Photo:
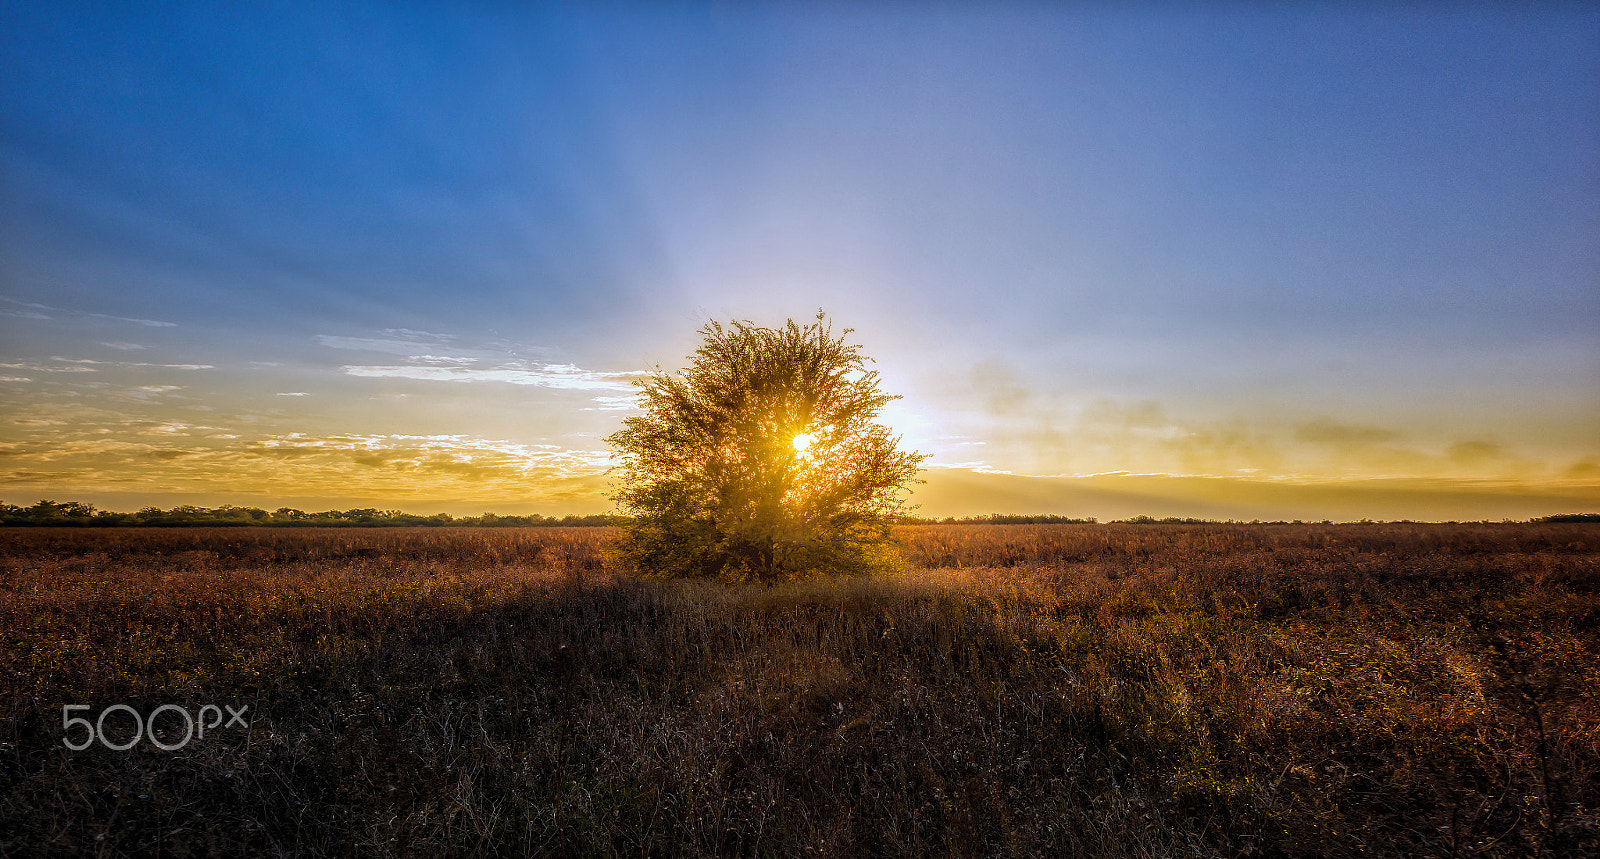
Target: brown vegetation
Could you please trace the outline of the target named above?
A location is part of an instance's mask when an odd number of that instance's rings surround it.
[[[878,578],[764,587],[639,581],[606,557],[606,529],[0,530],[0,855],[288,854],[787,855],[1396,855],[1467,856],[1588,855],[1600,828],[1600,525],[1088,525],[903,526],[904,569]],[[249,706],[250,729],[220,730],[175,752],[63,747],[62,704],[120,704],[146,714],[162,704]]]

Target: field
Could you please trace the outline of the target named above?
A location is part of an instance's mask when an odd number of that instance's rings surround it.
[[[1572,856],[1600,854],[1600,525],[913,525],[902,529],[904,568],[880,578],[765,588],[639,581],[606,557],[607,529],[0,529],[0,855],[1101,856]],[[105,738],[78,752],[88,727],[118,703],[147,718],[163,705],[243,715],[169,752],[133,737],[133,717],[114,710],[100,722]],[[177,747],[186,722],[169,708],[154,738]]]

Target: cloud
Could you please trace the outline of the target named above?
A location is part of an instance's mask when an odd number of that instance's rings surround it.
[[[246,456],[273,459],[289,460],[320,455],[325,452],[321,445],[313,443],[286,442],[279,439],[248,441],[240,449]]]
[[[1330,417],[1323,416],[1298,426],[1295,431],[1295,439],[1304,443],[1346,446],[1353,446],[1377,444],[1398,439],[1399,435],[1393,431],[1377,427],[1343,424],[1336,422]]]
[[[123,342],[101,342],[100,345],[110,348],[122,351],[132,351],[143,350],[148,347],[140,344]]]
[[[367,351],[413,357],[425,354],[431,348],[435,348],[444,344],[436,342],[420,342],[416,340],[404,340],[326,335],[319,335],[314,338],[319,344],[332,348],[351,351]]]
[[[264,474],[257,483],[286,482],[306,490],[376,493],[396,498],[489,493],[512,497],[569,490],[580,484],[592,491],[612,464],[609,452],[454,435],[346,435],[312,436],[293,434],[253,440],[212,457],[234,475]]]
[[[384,337],[331,335],[317,335],[314,339],[321,345],[336,349],[398,355],[415,362],[427,364],[471,364],[482,362],[521,363],[525,358],[554,356],[558,350],[545,347],[511,343],[497,340],[484,343],[462,343],[457,336],[400,328],[383,329]]]
[[[448,341],[456,339],[453,335],[441,334],[406,328],[389,328],[382,331],[389,335],[408,337],[414,339],[440,341]]]
[[[600,405],[580,409],[586,411],[617,411],[639,409],[637,396],[596,396],[592,400]]]
[[[1100,396],[1084,405],[1071,420],[1060,419],[1066,428],[1051,431],[1052,449],[1057,450],[1058,472],[1070,469],[1079,474],[1120,471],[1198,475],[1253,475],[1277,473],[1283,466],[1284,456],[1272,437],[1240,419],[1200,420],[1173,418],[1158,400],[1146,399],[1130,402]]]
[[[151,327],[177,327],[175,323],[156,320],[123,317],[92,312],[64,309],[41,304],[25,302],[0,296],[0,300],[18,307],[27,308],[27,311],[13,311],[6,314],[9,315],[40,319],[51,319],[50,313],[61,314],[71,317],[89,317],[136,324]],[[41,314],[35,311],[44,311],[47,313]]]
[[[585,509],[604,509],[605,472],[612,466],[609,453],[592,440],[576,441],[593,449],[457,435],[276,434],[240,437],[205,426],[130,420],[119,422],[105,435],[106,425],[43,426],[0,444],[0,482],[35,485],[42,491],[93,499],[97,492],[121,492],[130,484],[159,487],[161,492],[207,494],[237,504],[240,497],[357,496],[374,500],[458,499],[476,504],[545,504],[561,507],[577,503]]]
[[[0,368],[25,370],[36,372],[88,373],[95,372],[94,368],[77,366],[63,367],[55,367],[43,365],[23,363],[0,363]]]
[[[183,390],[182,386],[170,385],[148,385],[136,387],[126,392],[127,397],[137,400],[149,400],[174,391]]]
[[[159,363],[102,361],[91,359],[75,359],[58,356],[51,356],[49,360],[77,365],[97,365],[117,367],[149,367],[167,369],[196,370],[215,369],[215,365],[205,364],[163,364]]]
[[[478,360],[472,357],[427,355],[412,355],[411,360],[420,364],[431,365],[456,365],[469,364]]]
[[[959,466],[1034,475],[1081,475],[1122,471],[1147,474],[1248,477],[1254,479],[1332,479],[1433,478],[1503,480],[1553,479],[1558,473],[1548,465],[1497,441],[1472,438],[1410,442],[1397,429],[1325,415],[1307,421],[1282,423],[1241,414],[1203,419],[1173,415],[1157,400],[1090,399],[1074,409],[1062,396],[1023,389],[1004,367],[982,366],[972,376],[995,389],[978,400],[982,410],[971,425],[950,427],[989,441],[980,459],[943,447],[930,467]]]
[[[170,435],[185,434],[192,429],[212,429],[208,427],[194,427],[185,424],[168,422],[154,425],[142,430],[141,435]]]
[[[270,436],[247,444],[242,448],[251,455],[275,458],[298,458],[308,456],[322,456],[369,466],[387,466],[399,468],[446,468],[470,465],[475,469],[502,468],[521,473],[530,469],[552,470],[573,474],[598,474],[610,467],[610,453],[602,450],[577,450],[556,445],[523,443],[458,435],[344,435],[312,436],[291,434],[284,436]]]
[[[1600,480],[1600,458],[1589,457],[1573,463],[1562,472],[1562,476],[1568,479],[1591,480]]]
[[[607,372],[582,370],[572,365],[545,365],[541,367],[477,369],[468,367],[422,366],[345,366],[344,370],[349,376],[399,378],[433,381],[464,382],[502,382],[511,384],[573,390],[633,391],[632,380],[641,376],[640,372]]]
[[[926,485],[918,488],[911,502],[921,505],[920,516],[967,516],[999,512],[1050,513],[1106,520],[1140,515],[1272,520],[1291,519],[1351,521],[1363,518],[1443,520],[1515,519],[1594,508],[1600,501],[1600,489],[1593,487],[1441,479],[1339,480],[1304,482],[1125,474],[1072,478],[1024,477],[943,470],[930,474]]]
[[[1509,455],[1503,446],[1497,443],[1478,440],[1456,443],[1446,449],[1445,454],[1452,461],[1465,465],[1481,465],[1488,462],[1505,459]]]
[[[38,471],[20,470],[9,472],[0,473],[0,483],[32,484],[57,482],[79,477],[84,472],[78,471]]]
[[[347,376],[442,382],[492,382],[564,390],[601,392],[614,394],[633,393],[632,381],[642,373],[585,370],[570,364],[559,364],[529,358],[551,354],[556,350],[497,341],[486,344],[462,343],[457,337],[403,328],[383,329],[383,337],[365,336],[319,335],[315,339],[321,345],[341,350],[371,352],[401,356],[401,362],[377,364],[345,364],[342,369]],[[597,405],[579,411],[610,411],[631,408],[618,397],[597,397]]]

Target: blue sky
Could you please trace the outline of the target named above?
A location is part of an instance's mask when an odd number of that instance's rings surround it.
[[[793,3],[471,3],[8,6],[0,15],[0,421],[0,499],[77,498],[116,508],[130,503],[371,504],[428,510],[604,510],[604,438],[626,413],[629,373],[681,364],[705,320],[809,318],[819,306],[856,333],[898,400],[885,416],[913,448],[934,454],[925,512],[986,512],[1019,504],[1084,515],[1125,514],[1101,492],[1138,487],[1132,512],[1329,515],[1499,516],[1600,504],[1600,9],[1585,5],[941,4]]]

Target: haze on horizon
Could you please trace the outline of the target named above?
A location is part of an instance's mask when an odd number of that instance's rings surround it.
[[[1600,508],[1600,17],[1595,6],[932,3],[185,4],[99,8],[10,3],[0,20],[0,501],[81,500],[114,510],[178,504],[397,508],[422,513],[606,511],[606,437],[631,407],[631,382],[643,369],[681,366],[705,320],[804,321],[822,307],[876,359],[904,445],[934,455],[918,500],[926,516],[1027,512],[1114,517],[1504,519]]]

